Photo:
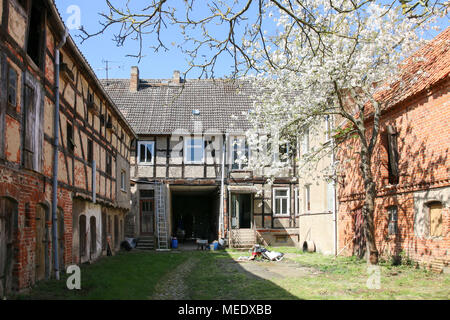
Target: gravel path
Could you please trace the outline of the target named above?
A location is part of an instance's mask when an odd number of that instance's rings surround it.
[[[154,295],[149,299],[154,300],[189,300],[188,289],[187,285],[185,284],[184,279],[188,273],[192,271],[192,270],[198,262],[198,259],[194,258],[189,258],[187,261],[180,265],[163,278],[160,281],[157,285]]]

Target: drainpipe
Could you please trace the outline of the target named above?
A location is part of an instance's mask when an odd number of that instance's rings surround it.
[[[222,151],[222,160],[221,181],[221,194],[220,199],[221,203],[220,208],[221,212],[220,213],[220,220],[221,232],[222,238],[225,238],[224,229],[224,220],[223,222],[224,216],[224,200],[225,184],[224,179],[225,181],[225,170],[226,148],[228,136],[228,134],[227,133],[223,142]]]
[[[332,182],[333,204],[333,213],[334,233],[334,237],[333,241],[334,245],[334,254],[336,257],[338,253],[337,236],[337,204],[336,183],[336,179],[335,150],[334,151],[335,146],[335,142],[333,138],[334,137],[331,137],[332,141],[332,165],[333,171],[332,176],[333,174]],[[332,116],[330,116],[330,135],[332,131],[333,133],[334,127],[334,120]]]
[[[63,36],[61,41],[56,48],[55,53],[55,102],[54,125],[54,144],[53,142],[54,150],[53,172],[52,193],[52,226],[53,248],[54,264],[56,279],[60,281],[59,262],[58,256],[57,221],[57,199],[58,177],[58,158],[59,150],[58,152],[59,142],[59,114],[60,96],[59,92],[60,64],[60,50],[65,43],[68,35],[67,29],[65,29]]]

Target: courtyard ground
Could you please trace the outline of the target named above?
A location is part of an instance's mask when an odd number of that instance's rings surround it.
[[[380,289],[369,289],[366,284],[369,277],[366,262],[353,258],[324,256],[320,254],[303,253],[293,248],[275,248],[285,253],[285,257],[281,262],[251,261],[237,261],[240,256],[249,256],[248,252],[219,251],[165,252],[122,252],[113,257],[106,257],[91,265],[84,265],[81,269],[81,290],[70,291],[66,287],[66,275],[61,281],[51,280],[40,283],[29,292],[18,295],[14,299],[86,299],[93,300],[111,299],[115,300],[142,299],[164,300],[169,299],[244,300],[331,299],[450,299],[450,275],[434,273],[407,265],[393,266],[387,262],[380,263]]]

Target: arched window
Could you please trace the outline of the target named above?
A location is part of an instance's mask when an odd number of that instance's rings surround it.
[[[434,237],[442,237],[444,234],[444,229],[442,212],[443,206],[441,202],[437,201],[434,201],[427,204],[428,211],[429,231],[429,236]]]

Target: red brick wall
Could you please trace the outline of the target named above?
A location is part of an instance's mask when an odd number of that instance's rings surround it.
[[[378,195],[376,201],[375,220],[377,245],[381,253],[386,255],[396,253],[402,250],[415,260],[425,263],[432,263],[437,260],[449,261],[450,237],[450,208],[444,204],[443,215],[444,236],[440,239],[425,239],[418,237],[414,234],[414,220],[415,216],[414,201],[414,192],[450,188],[450,82],[448,78],[427,92],[392,108],[382,116],[380,123],[381,133],[374,153],[372,170],[376,180]],[[349,246],[343,251],[350,255],[353,247],[351,243],[353,238],[352,221],[354,211],[362,206],[363,190],[359,166],[359,159],[358,154],[359,146],[357,140],[349,140],[339,153],[338,157],[341,162],[343,170],[339,179],[339,249]],[[400,175],[399,183],[394,186],[389,186],[388,177],[388,158],[385,139],[383,135],[386,125],[392,125],[398,132],[399,165]],[[398,205],[398,219],[399,233],[396,237],[388,235],[388,221],[387,206]],[[368,122],[367,127],[372,126]]]
[[[51,226],[51,184],[47,183],[43,183],[42,177],[30,172],[27,172],[23,170],[19,171],[0,165],[0,198],[4,197],[15,200],[18,204],[18,231],[15,235],[15,247],[16,251],[14,259],[13,276],[18,285],[19,290],[33,285],[35,281],[35,262],[36,234],[35,211],[38,204],[48,208],[50,221],[47,222],[49,233],[49,239],[48,247],[50,260],[53,255],[52,249]],[[64,256],[66,265],[72,263],[71,259],[72,255],[72,240],[71,236],[72,232],[72,199],[71,192],[59,187],[58,194],[58,207],[64,211],[64,218],[65,232],[64,239],[65,245]],[[29,214],[30,224],[28,228],[25,223],[26,217],[25,207],[27,203],[29,206]],[[50,270],[53,270],[53,262],[51,259],[50,264]]]

